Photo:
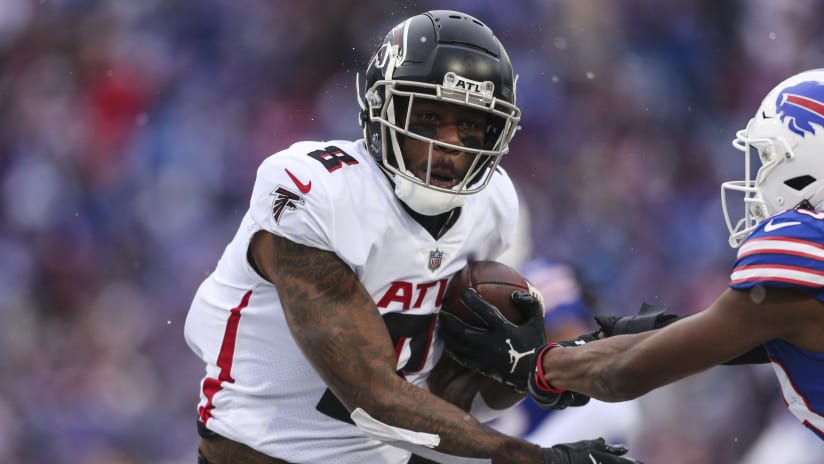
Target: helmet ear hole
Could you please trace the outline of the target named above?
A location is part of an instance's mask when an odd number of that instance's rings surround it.
[[[784,181],[785,185],[795,190],[800,191],[804,189],[807,186],[816,181],[816,179],[809,175],[803,175]]]

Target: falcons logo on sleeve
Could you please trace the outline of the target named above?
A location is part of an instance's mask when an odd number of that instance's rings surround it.
[[[301,196],[280,185],[270,194],[275,196],[272,207],[272,211],[275,222],[279,224],[280,217],[286,209],[291,211],[296,209],[305,203]]]

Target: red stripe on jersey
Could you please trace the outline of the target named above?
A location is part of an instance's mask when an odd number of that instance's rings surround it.
[[[788,402],[786,397],[788,393],[785,389],[785,379],[796,397],[803,400],[804,409],[812,416],[822,417],[811,405],[806,395],[802,393],[802,390],[797,387],[785,365],[781,361],[774,357],[770,357],[770,362],[775,366],[781,369],[784,374],[784,380],[779,376],[782,392],[783,399],[786,406],[791,409],[791,412],[799,418],[804,425],[818,435],[820,438],[824,439],[824,431],[820,428],[808,420],[797,415],[796,411],[792,411],[792,407]]]
[[[761,248],[744,251],[738,254],[738,259],[754,255],[769,254],[781,254],[813,259],[820,261],[824,260],[821,255],[818,255],[785,248],[775,247],[777,248]],[[811,246],[815,245],[809,242],[803,242]],[[802,241],[796,241],[800,243]]]
[[[399,360],[402,350],[406,340],[407,340],[407,337],[399,337],[397,342],[396,343],[394,348],[396,361]]]
[[[216,394],[222,389],[223,382],[235,383],[231,375],[231,371],[239,323],[242,310],[247,307],[253,290],[249,290],[243,297],[239,305],[231,310],[227,323],[223,339],[217,361],[217,365],[220,369],[218,378],[208,377],[204,379],[202,389],[207,401],[206,405],[199,408],[200,421],[205,425],[210,417],[212,416],[211,412],[214,408],[213,399]]]
[[[745,243],[771,242],[785,242],[798,243],[807,245],[824,250],[824,245],[817,242],[797,238],[789,237],[763,237],[761,238],[753,239]]]
[[[799,208],[794,211],[812,217],[818,220],[824,220],[824,213],[818,211],[805,209],[801,208]]]
[[[398,372],[401,377],[405,379],[405,374],[415,373],[420,371],[425,367],[429,354],[431,348],[434,335],[437,318],[432,316],[428,329],[426,344],[420,364],[417,366],[404,366],[403,372]],[[396,361],[400,359],[401,353],[408,337],[400,337],[398,341],[395,345],[395,353]]]
[[[759,246],[763,246],[767,243],[775,243],[777,248],[759,248],[756,252],[764,252],[769,251],[779,253],[798,253],[782,248],[777,247],[782,243],[788,243],[799,244],[819,249],[824,251],[824,247],[821,243],[797,238],[783,237],[763,237],[761,238],[753,239],[746,242],[743,246],[757,244]],[[753,252],[747,252],[745,253],[739,254],[739,258],[748,254]]]
[[[758,270],[767,270],[790,271],[795,271],[820,276],[824,276],[824,272],[806,267],[802,267],[789,265],[775,264],[757,264],[755,265],[745,265],[737,266],[733,269],[733,273],[741,271]]]
[[[788,283],[811,287],[820,287],[821,283],[814,280],[802,280],[779,275],[783,271],[795,271],[819,276],[824,275],[824,272],[812,270],[808,268],[784,265],[779,265],[774,264],[770,265],[760,265],[738,266],[733,269],[732,276],[737,272],[752,270],[757,270],[762,271],[759,275],[742,278],[731,279],[730,285],[754,282],[762,282],[767,281]]]
[[[824,431],[823,431],[807,420],[803,420],[802,423],[804,425],[818,435],[820,438],[824,439]]]
[[[768,276],[761,276],[757,277],[752,277],[748,278],[731,280],[730,285],[736,285],[745,283],[760,282],[779,282],[793,284],[807,287],[818,288],[822,285],[818,283],[782,277]]]

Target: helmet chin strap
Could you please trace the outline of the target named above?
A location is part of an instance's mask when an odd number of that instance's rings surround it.
[[[817,191],[806,200],[809,205],[814,209],[819,211],[824,210],[824,185],[822,185]]]
[[[395,195],[403,202],[413,210],[420,214],[428,216],[433,216],[445,213],[455,208],[463,206],[466,199],[466,195],[459,195],[438,191],[419,185],[400,175],[397,174],[393,176],[393,181],[395,185]],[[408,175],[414,175],[410,171]]]

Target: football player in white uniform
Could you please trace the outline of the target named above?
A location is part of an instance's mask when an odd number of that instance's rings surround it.
[[[518,212],[517,197],[508,175],[498,164],[516,130],[521,113],[515,104],[515,80],[507,53],[488,27],[476,19],[454,11],[433,11],[411,17],[390,31],[367,67],[364,86],[357,89],[365,140],[297,143],[265,160],[258,170],[249,209],[213,273],[199,287],[186,319],[185,340],[206,365],[198,408],[201,463],[400,463],[425,461],[419,453],[444,462],[571,463],[629,463],[622,448],[591,440],[545,448],[496,432],[480,423],[522,399],[525,381],[502,383],[461,369],[445,355],[438,333],[438,312],[449,277],[472,260],[495,259],[510,245]],[[540,300],[523,293],[517,301],[533,314],[530,324],[543,327]],[[544,344],[537,331],[514,342],[530,349]]]

